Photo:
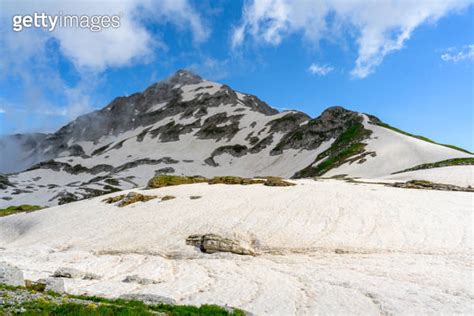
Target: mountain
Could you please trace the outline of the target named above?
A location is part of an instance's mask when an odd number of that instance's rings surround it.
[[[228,86],[206,80],[188,71],[179,70],[172,76],[149,87],[143,92],[115,99],[103,109],[81,116],[52,134],[18,135],[3,138],[2,148],[7,148],[7,162],[2,162],[2,173],[9,173],[0,177],[0,205],[32,204],[47,205],[61,204],[114,191],[144,186],[151,177],[158,174],[195,175],[210,177],[218,175],[257,176],[279,176],[289,178],[320,176],[342,176],[369,178],[380,178],[425,164],[434,164],[460,158],[462,163],[472,163],[473,154],[458,148],[437,144],[427,139],[409,134],[392,127],[373,116],[348,110],[341,107],[330,107],[314,119],[299,111],[278,111],[255,96],[235,91]]]

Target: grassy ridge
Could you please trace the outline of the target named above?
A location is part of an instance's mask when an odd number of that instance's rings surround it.
[[[408,136],[412,137],[431,143],[439,145],[453,149],[459,151],[469,154],[473,154],[473,153],[467,150],[453,145],[445,144],[438,143],[430,139],[423,136],[415,135],[404,131],[394,127],[388,124],[380,122],[377,122],[376,125],[381,126],[399,133]]]
[[[428,163],[415,166],[414,167],[399,171],[398,171],[391,174],[396,174],[405,172],[412,171],[427,169],[443,167],[449,166],[470,165],[474,165],[474,158],[453,158],[455,159],[450,159],[432,163]]]

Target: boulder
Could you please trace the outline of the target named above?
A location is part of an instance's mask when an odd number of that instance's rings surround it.
[[[249,240],[245,238],[240,238],[236,236],[228,237],[224,237],[217,234],[210,233],[199,235],[201,234],[190,235],[186,240],[186,244],[198,247],[201,251],[206,253],[227,252],[233,253],[241,255],[255,255],[255,251],[253,248],[253,241]]]
[[[87,272],[87,274],[86,272],[82,278],[85,280],[100,280],[101,278],[101,276],[94,273]]]
[[[64,282],[62,279],[58,278],[48,277],[49,278],[45,278],[37,280],[36,283],[44,285],[44,291],[50,291],[58,293],[64,293],[65,291],[65,287]]]
[[[13,286],[24,286],[25,284],[23,273],[20,269],[7,263],[1,262],[0,263],[0,284],[8,285]]]
[[[177,303],[174,299],[167,297],[151,294],[132,293],[130,294],[126,294],[122,295],[118,298],[128,300],[134,300],[141,301],[146,304],[152,305],[165,304],[173,305]]]
[[[56,278],[60,277],[65,278],[80,278],[84,277],[85,273],[79,270],[72,268],[64,267],[60,267],[53,273],[52,277],[56,277]]]

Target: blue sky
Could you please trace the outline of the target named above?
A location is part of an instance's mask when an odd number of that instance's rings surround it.
[[[473,150],[474,91],[474,7],[470,1],[394,1],[362,2],[268,0],[264,1],[163,1],[131,0],[114,2],[108,1],[26,1],[0,0],[0,29],[4,35],[0,39],[0,134],[43,131],[51,132],[79,115],[107,105],[114,97],[134,93],[182,68],[190,69],[206,78],[228,84],[236,90],[254,94],[278,109],[298,109],[315,117],[328,106],[341,105],[347,108],[376,115],[387,123],[413,133],[423,135],[439,142],[452,144]],[[52,31],[26,29],[20,32],[12,32],[12,16],[16,14],[30,14],[34,12],[79,14],[121,14],[121,27],[96,33],[82,29],[59,29]]]

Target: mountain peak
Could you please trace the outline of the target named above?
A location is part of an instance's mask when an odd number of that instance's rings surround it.
[[[199,76],[191,71],[184,69],[178,69],[172,76],[167,79],[167,81],[176,84],[194,84],[199,83],[203,81],[203,78]]]

